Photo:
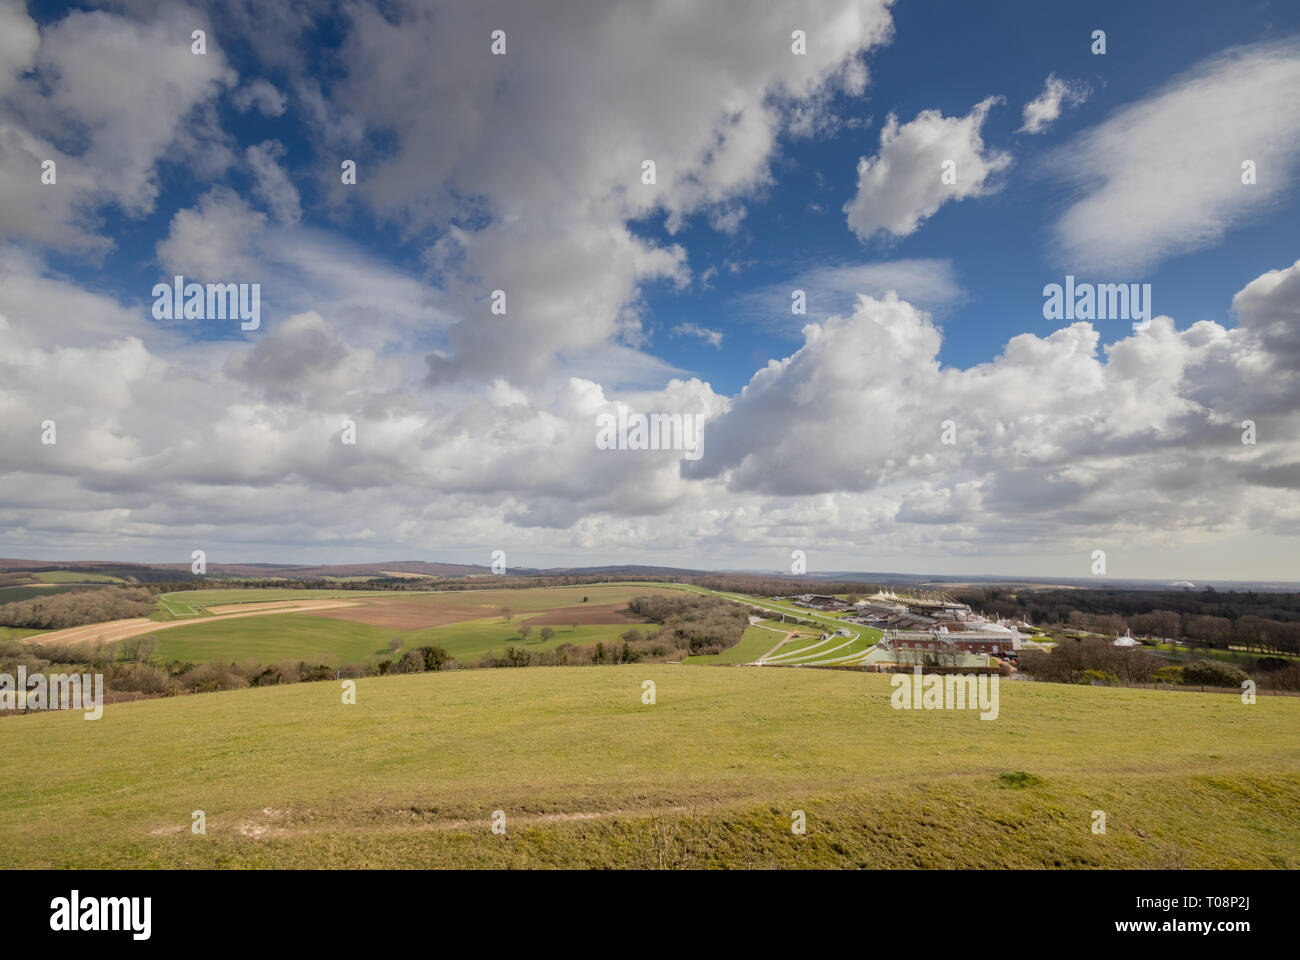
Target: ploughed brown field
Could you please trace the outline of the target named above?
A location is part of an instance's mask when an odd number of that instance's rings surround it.
[[[416,630],[491,616],[496,612],[490,607],[433,603],[424,600],[395,597],[371,599],[345,609],[311,611],[312,615],[316,615],[376,626],[404,630]]]
[[[535,626],[548,625],[560,626],[598,624],[615,624],[620,623],[641,624],[647,621],[629,612],[626,603],[611,603],[599,605],[585,604],[557,609],[540,615],[526,618],[528,623]]]

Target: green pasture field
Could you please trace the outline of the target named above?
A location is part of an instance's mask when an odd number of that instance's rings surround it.
[[[154,635],[159,643],[153,659],[160,661],[190,661],[253,662],[269,665],[298,660],[335,665],[347,662],[364,662],[378,655],[391,656],[386,646],[397,631],[353,622],[293,613],[232,619],[208,618],[190,625],[160,630]]]
[[[82,590],[102,588],[103,584],[88,584],[28,585],[23,585],[0,587],[0,605],[40,597],[48,597],[60,594]]]
[[[34,573],[34,577],[42,582],[49,583],[102,583],[123,584],[127,582],[122,578],[104,574],[80,573],[64,570]]]
[[[1202,659],[1212,659],[1244,666],[1261,657],[1268,656],[1300,662],[1300,656],[1283,653],[1270,654],[1252,653],[1243,650],[1233,649],[1228,650],[1195,646],[1179,643],[1175,652],[1172,645],[1168,643],[1151,644],[1151,648],[1175,658],[1178,665]]]
[[[585,596],[592,605],[627,601],[643,593],[668,590],[675,585],[626,583],[622,584],[601,584],[576,587],[553,587],[500,590],[419,591],[256,588],[179,591],[161,595],[160,602],[168,608],[197,610],[215,605],[301,599],[336,599],[357,600],[376,597],[393,597],[454,606],[484,607],[485,613],[507,605],[516,613],[540,612],[561,607],[581,605]],[[185,616],[201,615],[186,612]]]
[[[1294,749],[1300,698],[1266,697],[1247,707],[1238,697],[1051,684],[1003,683],[997,720],[981,720],[977,711],[891,710],[889,677],[841,671],[692,669],[681,665],[641,664],[610,667],[473,670],[360,679],[354,705],[342,704],[338,682],[320,682],[113,704],[93,723],[74,711],[1,718],[0,857],[28,868],[261,867],[317,868],[472,867],[1299,868],[1300,755]],[[194,810],[207,814],[206,836],[189,831]],[[1107,815],[1107,834],[1092,835],[1092,810]],[[807,835],[790,831],[794,810],[807,813]],[[490,831],[494,810],[505,811],[506,835]],[[656,683],[655,704],[642,703],[643,681]]]
[[[784,634],[750,625],[738,643],[716,655],[692,656],[685,659],[685,663],[695,665],[742,665],[756,660],[779,642]]]
[[[410,631],[300,613],[288,613],[224,620],[218,617],[190,625],[158,631],[155,660],[254,662],[270,665],[297,659],[334,665],[365,662],[373,658],[397,658],[404,649],[433,645],[442,646],[459,661],[476,664],[486,653],[503,654],[508,645],[533,650],[552,649],[563,643],[587,645],[602,641],[609,645],[634,624],[578,625],[576,632],[569,626],[551,625],[556,635],[544,644],[539,638],[540,627],[534,625],[527,643],[520,639],[518,629],[522,621],[517,618],[508,623],[497,617]],[[403,643],[396,653],[387,649],[391,639],[400,638]]]
[[[613,603],[625,603],[635,597],[651,593],[663,593],[678,587],[671,584],[630,582],[626,583],[606,583],[574,586],[450,591],[406,592],[397,595],[455,607],[483,607],[486,616],[503,606],[509,607],[513,614],[539,613],[559,608],[585,605],[602,605]]]
[[[0,641],[23,639],[31,637],[36,637],[49,631],[37,628],[20,628],[4,626],[0,626]]]
[[[221,589],[172,592],[159,597],[159,606],[152,615],[154,620],[203,619],[194,625],[159,631],[158,656],[163,659],[280,662],[286,659],[319,659],[326,663],[359,662],[386,651],[388,641],[401,634],[408,646],[439,644],[458,658],[480,659],[486,652],[502,653],[507,643],[521,644],[517,632],[518,623],[555,609],[627,602],[635,596],[664,591],[663,585],[626,583],[564,587],[461,591],[374,591],[286,589]],[[289,612],[222,621],[208,612],[208,606],[304,599],[361,600],[387,597],[461,608],[481,608],[482,617],[455,624],[418,631],[405,631]],[[624,631],[639,624],[580,625],[575,633],[569,624],[550,625],[558,633],[546,648],[568,642],[581,644],[616,641]],[[542,648],[537,636],[541,627],[534,625],[527,647]],[[513,619],[508,623],[499,616],[500,607],[509,607]]]
[[[533,625],[528,641],[521,640],[518,633],[519,620],[507,623],[498,617],[447,625],[402,634],[406,641],[405,646],[441,646],[460,662],[475,664],[487,653],[502,655],[508,645],[532,651],[550,650],[566,643],[589,646],[601,641],[607,646],[621,643],[619,636],[630,629],[654,628],[654,624],[600,624],[571,626],[549,625],[555,632],[553,637],[543,643],[538,636],[542,627]]]

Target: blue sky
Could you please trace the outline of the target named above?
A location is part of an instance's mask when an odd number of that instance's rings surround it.
[[[1026,331],[1049,333],[1052,323],[1041,318],[1043,284],[1061,281],[1070,264],[1048,251],[1051,216],[1070,199],[1070,189],[1051,168],[1051,150],[1220,49],[1300,32],[1300,9],[1263,0],[1247,4],[1102,2],[1079,7],[1011,0],[991,10],[963,2],[904,3],[894,8],[895,42],[867,58],[872,86],[863,96],[837,95],[833,109],[861,125],[827,137],[783,137],[775,167],[776,185],[748,204],[746,218],[733,236],[719,233],[699,214],[675,235],[666,232],[661,214],[636,224],[639,233],[655,241],[685,244],[696,281],[681,291],[668,281],[644,288],[653,353],[729,392],[740,390],[757,365],[799,343],[803,319],[790,316],[788,292],[756,305],[752,293],[788,282],[810,268],[916,259],[949,260],[964,297],[935,309],[944,332],[943,363],[967,366],[993,359],[1011,336]],[[846,228],[841,208],[853,193],[857,158],[877,151],[883,116],[892,111],[907,120],[926,108],[957,116],[991,94],[1004,97],[983,128],[985,142],[1016,153],[1007,188],[997,195],[947,205],[913,236],[862,241]],[[1273,252],[1293,235],[1300,199],[1293,194],[1268,214],[1232,231],[1232,244],[1175,258],[1150,269],[1101,280],[1153,282],[1158,291],[1157,311],[1173,316],[1182,327],[1202,318],[1228,324],[1231,295],[1272,263]],[[116,247],[99,268],[72,257],[55,262],[85,284],[101,285],[125,299],[139,296],[161,276],[153,250],[175,211],[192,203],[208,184],[165,162],[158,169],[163,190],[152,214],[138,220],[110,207],[102,213]],[[346,234],[415,277],[423,274],[420,249],[437,230],[413,237],[364,213],[322,209],[309,172],[297,178],[307,223]],[[222,124],[244,147],[276,138],[287,147],[286,167],[308,170],[333,160],[315,147],[310,129],[292,109],[278,118],[225,106],[219,108]],[[1037,95],[1048,72],[1081,80],[1093,87],[1090,99],[1062,116],[1044,136],[1019,135],[1020,106]],[[343,36],[340,19],[319,22],[312,34],[323,75]],[[699,341],[670,332],[684,322],[721,332],[726,349],[701,350]],[[224,50],[234,68],[279,80],[274,69],[263,73],[246,50]],[[810,320],[844,309],[848,304],[810,291]],[[39,23],[58,21],[74,6],[37,3],[31,11]],[[1097,321],[1106,340],[1127,334],[1126,320]],[[1100,57],[1090,52],[1092,30],[1107,29],[1108,53]],[[247,193],[250,176],[233,170],[226,182]],[[210,329],[200,335],[233,336],[229,329]],[[718,275],[699,279],[712,266]]]
[[[715,264],[721,268],[712,290],[656,290],[648,299],[654,317],[669,326],[684,319],[752,343],[754,326],[735,303],[757,285],[788,280],[806,265],[917,258],[950,259],[967,298],[942,311],[943,362],[965,366],[993,359],[1010,337],[1025,331],[1050,333],[1051,323],[1042,319],[1043,285],[1062,281],[1069,265],[1046,250],[1052,217],[1071,195],[1051,169],[1049,152],[1124,104],[1140,98],[1205,57],[1233,45],[1263,40],[1300,31],[1300,8],[1266,1],[1247,4],[1102,2],[1090,5],[999,2],[996,17],[978,3],[934,2],[895,7],[896,42],[869,59],[873,86],[864,97],[842,99],[839,109],[870,124],[825,140],[785,140],[780,187],[766,201],[755,203],[736,237],[721,236],[702,221],[678,237],[689,247],[697,273]],[[983,132],[987,143],[1017,149],[1009,186],[1000,195],[946,205],[916,235],[864,244],[845,228],[841,207],[854,190],[856,158],[876,152],[883,116],[892,110],[905,119],[935,107],[946,115],[965,114],[976,100],[996,93],[1008,101],[992,111]],[[1174,316],[1182,327],[1202,318],[1230,324],[1228,305],[1233,294],[1267,267],[1276,267],[1276,251],[1294,239],[1300,199],[1294,192],[1272,212],[1233,231],[1231,244],[1169,260],[1152,269],[1102,280],[1151,281],[1157,288],[1156,310]],[[1036,96],[1048,72],[1088,81],[1095,91],[1087,102],[1065,114],[1044,136],[1017,135],[1021,105]],[[751,374],[757,349],[733,356],[700,354],[693,345],[660,335],[655,347],[671,362],[710,376],[715,385],[738,390]],[[769,316],[788,342],[798,342],[800,321],[790,315],[788,297],[773,300]],[[1107,29],[1108,54],[1096,57],[1090,51],[1092,29]],[[1098,322],[1106,340],[1128,334],[1128,324],[1123,320]],[[734,277],[721,266],[727,260],[754,264]]]
[[[1,177],[10,203],[0,213],[0,313],[10,337],[5,402],[14,426],[0,496],[7,555],[167,558],[197,539],[247,560],[473,559],[504,547],[528,565],[636,562],[780,569],[791,548],[806,549],[830,568],[1072,573],[1099,546],[1130,576],[1294,576],[1294,368],[1289,321],[1296,260],[1299,8],[1280,3],[922,3],[839,0],[679,11],[670,4],[568,4],[548,18],[507,3],[335,4],[313,17],[288,4],[219,0],[160,11],[130,1],[97,7],[0,2]],[[591,444],[592,418],[615,405],[706,416],[706,454],[696,463],[664,451],[608,456]],[[262,283],[262,326],[250,333],[220,319],[160,323],[149,316],[152,285],[181,271],[192,281]],[[1070,274],[1093,283],[1150,283],[1159,325],[1138,335],[1126,317],[1072,324],[1043,318],[1043,287]],[[24,423],[62,417],[58,449],[38,446]],[[57,187],[31,175],[47,157],[60,161]],[[359,423],[356,450],[338,447],[343,418]],[[957,157],[957,184],[939,186],[938,160]],[[508,316],[487,314],[494,288],[510,292]],[[1257,420],[1266,443],[1240,443],[1244,418]],[[487,36],[505,28],[510,52],[492,57]],[[358,185],[339,183],[340,160],[357,161]],[[1242,159],[1258,161],[1258,185],[1239,183]],[[791,290],[807,292],[807,315],[790,314]],[[658,163],[658,184],[639,183],[644,158]],[[794,28],[808,31],[807,55],[789,51]],[[208,31],[203,57],[188,49],[196,25]],[[1095,29],[1106,31],[1106,55],[1091,53]],[[937,440],[951,418],[958,443]]]

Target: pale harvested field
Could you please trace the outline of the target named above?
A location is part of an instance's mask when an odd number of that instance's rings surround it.
[[[112,642],[161,630],[210,622],[215,618],[189,618],[161,622],[139,617],[80,626],[31,637],[31,641],[37,644],[66,643]],[[235,609],[243,612],[228,613],[216,618],[224,620],[291,612],[312,612],[333,607],[355,606],[352,602],[329,600],[305,600],[295,602],[295,608],[288,608],[280,604],[268,604],[276,609],[248,609],[253,604],[223,605],[220,609]]]
[[[249,603],[239,603],[216,605],[205,607],[212,615],[222,615],[245,612],[257,612],[302,611],[350,605],[354,605],[356,601],[302,599],[298,600],[264,601]]]

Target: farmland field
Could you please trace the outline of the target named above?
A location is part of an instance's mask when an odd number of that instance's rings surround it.
[[[635,596],[686,589],[695,593],[714,593],[703,588],[673,584],[628,582],[579,586],[462,591],[370,591],[257,588],[180,591],[161,595],[153,616],[53,631],[41,639],[53,642],[113,641],[157,631],[160,660],[276,663],[298,659],[334,665],[359,662],[418,646],[438,645],[462,663],[476,662],[487,653],[500,654],[510,645],[541,651],[565,644],[615,643],[628,628],[645,622],[627,611],[626,603]],[[686,663],[739,665],[755,661],[795,630],[795,637],[773,653],[769,662],[795,666],[853,662],[879,639],[879,631],[818,616],[820,626],[796,628],[770,619],[748,629],[739,643],[717,655],[687,657]],[[819,632],[844,627],[854,636],[819,644]],[[782,611],[787,605],[743,597],[745,602]],[[526,624],[532,631],[526,642],[518,629]],[[548,641],[539,636],[545,627],[555,632]],[[401,641],[395,652],[388,647],[395,638]],[[814,619],[799,607],[789,611]]]
[[[261,588],[240,588],[236,589],[222,589],[181,591],[160,595],[159,605],[165,619],[207,616],[209,607],[220,605],[311,599],[329,599],[358,600],[367,596],[384,595],[383,591],[328,590]]]
[[[38,637],[47,632],[43,630],[35,628],[20,628],[4,626],[0,626],[0,641],[23,639]]]
[[[104,574],[84,573],[64,570],[40,572],[33,574],[37,580],[46,583],[105,583],[122,584],[127,582],[119,577]]]
[[[269,664],[298,659],[334,665],[351,662],[363,662],[375,656],[395,657],[404,649],[426,645],[439,645],[462,662],[476,662],[486,653],[502,654],[509,644],[533,650],[550,649],[564,642],[588,644],[600,641],[611,642],[627,629],[627,625],[579,626],[576,632],[567,627],[556,627],[556,636],[546,643],[539,642],[536,627],[527,644],[519,638],[518,621],[507,623],[500,618],[454,624],[417,631],[407,631],[308,614],[288,614],[232,620],[218,618],[158,632],[157,659],[200,662],[205,660],[250,661]],[[387,648],[393,637],[400,637],[403,643],[396,654]]]
[[[575,587],[433,592],[378,592],[311,590],[215,590],[166,594],[161,601],[202,612],[195,623],[170,623],[158,633],[158,659],[200,662],[204,660],[278,662],[301,659],[336,665],[347,662],[363,662],[375,656],[394,656],[387,647],[394,638],[401,639],[400,649],[438,644],[461,662],[476,662],[487,653],[501,654],[509,644],[539,651],[568,643],[585,645],[614,641],[631,626],[644,622],[621,612],[632,597],[664,590],[660,585],[601,585]],[[320,602],[333,599],[344,605],[298,613],[283,604]],[[521,639],[518,628],[525,623],[533,629],[527,643]],[[548,642],[538,637],[543,626],[556,632]],[[505,620],[499,608],[509,607],[512,619]],[[241,611],[268,615],[239,617]]]
[[[0,605],[40,597],[50,597],[58,594],[98,588],[107,585],[103,584],[34,584],[0,587]]]
[[[1238,697],[1027,683],[1003,683],[999,719],[983,722],[974,711],[893,711],[887,676],[815,670],[715,669],[643,665],[444,672],[358,680],[356,705],[341,704],[337,683],[321,682],[109,705],[96,723],[70,712],[1,719],[0,856],[29,867],[865,866],[876,867],[1300,867],[1300,757],[1294,749],[1300,699],[1268,696],[1247,707]],[[791,811],[807,812],[807,836],[791,834]],[[1107,835],[1091,834],[1093,809],[1107,812]],[[207,836],[189,832],[195,809],[207,814]],[[507,815],[506,836],[491,834],[493,810]],[[642,704],[642,682],[657,683],[656,704]]]

